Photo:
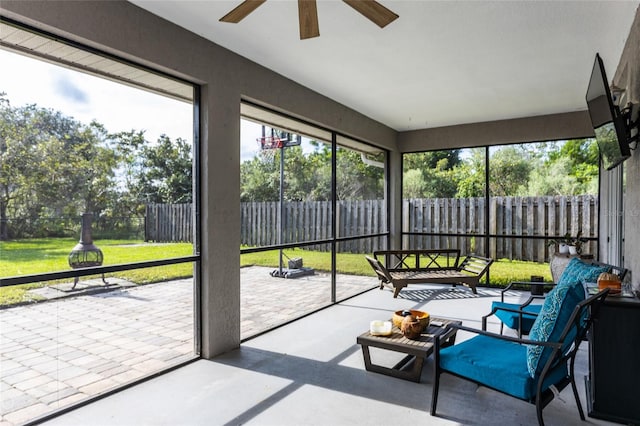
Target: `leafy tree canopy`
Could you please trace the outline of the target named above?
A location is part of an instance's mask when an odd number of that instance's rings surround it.
[[[78,215],[84,211],[100,212],[106,201],[107,191],[113,184],[115,158],[112,152],[103,145],[107,135],[104,128],[96,122],[85,125],[56,111],[31,105],[14,108],[4,96],[0,96],[0,220],[0,238],[6,239],[10,236],[6,218],[34,219],[56,215]]]
[[[594,139],[581,139],[562,142],[536,143],[498,147],[490,150],[489,167],[489,187],[491,196],[558,195],[556,194],[571,195],[597,193],[598,177],[598,149]],[[485,148],[464,150],[464,156],[460,150],[445,151],[449,156],[437,152],[405,154],[403,158],[404,170],[403,180],[404,198],[463,197],[483,197],[485,193]]]
[[[284,151],[284,162],[283,201],[327,201],[331,199],[331,150],[329,145],[312,141],[313,151],[305,154],[300,146],[289,147],[279,150],[272,161],[265,161],[256,157],[241,164],[241,201],[278,201],[280,196],[280,156]],[[336,165],[337,169],[336,188],[338,200],[355,199],[374,199],[382,197],[384,193],[384,169],[366,163],[362,158],[362,153],[341,147],[337,152]],[[370,158],[374,161],[381,161],[381,159]]]
[[[98,216],[132,215],[144,208],[144,204],[151,202],[174,203],[192,201],[192,155],[190,145],[182,139],[172,140],[163,134],[155,144],[145,140],[142,130],[110,134],[98,121],[84,124],[57,111],[32,105],[13,107],[4,94],[0,94],[0,239],[7,239],[14,235],[24,235],[25,230],[20,230],[16,224],[32,223],[38,219],[56,217],[76,217],[86,211]],[[8,219],[12,219],[14,229],[10,231]]]

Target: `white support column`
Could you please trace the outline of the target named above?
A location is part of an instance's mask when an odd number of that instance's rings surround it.
[[[202,255],[201,330],[202,356],[207,359],[239,347],[240,343],[240,149],[240,99],[236,91],[218,85],[214,89],[210,86],[202,88],[201,172],[202,212]]]

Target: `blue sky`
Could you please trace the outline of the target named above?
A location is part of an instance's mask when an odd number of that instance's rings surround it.
[[[0,49],[0,92],[5,92],[12,106],[17,107],[29,104],[36,104],[41,107],[54,109],[83,123],[88,124],[94,119],[105,126],[109,132],[114,132],[133,130],[144,130],[147,140],[153,142],[162,134],[166,134],[173,140],[179,137],[192,142],[193,109],[191,104],[179,101],[46,62]],[[241,120],[241,162],[250,159],[259,153],[256,138],[261,137],[261,125],[245,120]],[[306,140],[304,145],[306,152],[310,149]]]
[[[192,142],[192,105],[148,92],[75,71],[0,49],[0,92],[5,92],[12,106],[16,107],[31,104],[60,111],[64,114],[86,124],[94,119],[104,125],[111,133],[133,129],[146,131],[146,136],[149,141],[155,141],[163,132],[172,139],[181,138]]]

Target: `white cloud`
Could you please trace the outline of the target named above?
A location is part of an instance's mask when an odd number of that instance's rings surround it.
[[[54,88],[55,92],[64,98],[67,98],[71,102],[82,104],[89,104],[89,94],[78,87],[74,83],[66,74],[61,74],[55,78]]]
[[[174,139],[179,137],[191,142],[193,138],[193,106],[189,103],[179,101],[43,61],[0,49],[0,92],[5,92],[12,106],[16,107],[32,104],[59,111],[65,115],[87,124],[94,120],[104,125],[109,132],[115,132],[133,130],[145,130],[147,140],[154,141],[163,133]],[[241,161],[249,160],[260,153],[256,139],[262,135],[261,125],[247,120],[241,120],[241,134],[240,155]],[[308,153],[313,150],[307,138],[303,138],[303,150]]]
[[[31,104],[56,110],[81,122],[88,124],[94,119],[105,126],[109,132],[125,131],[133,129],[146,131],[146,136],[149,141],[154,141],[163,133],[174,139],[179,137],[189,141],[193,141],[193,108],[191,104],[175,100],[121,84],[0,49],[0,92],[5,92],[13,107]]]

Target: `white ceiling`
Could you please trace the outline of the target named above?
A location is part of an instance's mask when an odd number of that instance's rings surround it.
[[[318,0],[319,38],[299,40],[297,2],[292,0],[269,0],[237,25],[217,21],[242,1],[131,0],[135,4],[360,112],[399,131],[582,110],[586,109],[584,98],[596,51],[601,53],[610,82],[613,75],[640,1],[421,1],[379,0],[383,4],[401,17],[382,30],[340,0]]]

